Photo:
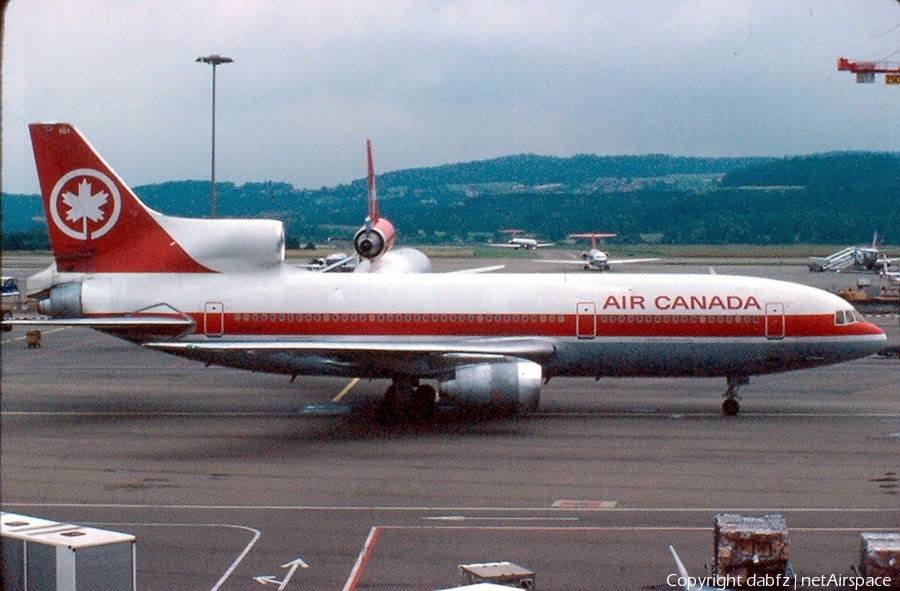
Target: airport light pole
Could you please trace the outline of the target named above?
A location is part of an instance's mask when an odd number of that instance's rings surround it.
[[[212,124],[211,157],[211,217],[216,218],[215,154],[216,140],[215,130],[216,128],[216,66],[233,62],[231,58],[220,56],[216,54],[204,57],[198,57],[195,61],[212,65]]]

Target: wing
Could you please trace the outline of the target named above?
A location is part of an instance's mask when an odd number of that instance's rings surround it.
[[[491,272],[503,269],[506,266],[501,264],[502,265],[495,265],[482,267],[470,268],[452,271],[447,272],[447,274],[474,274]]]
[[[501,243],[488,243],[487,245],[492,247],[509,248],[523,248],[524,245],[519,244]]]
[[[552,341],[541,339],[471,339],[443,340],[387,337],[378,339],[242,340],[227,341],[213,340],[194,341],[186,340],[144,343],[147,347],[210,363],[230,366],[251,367],[274,372],[302,374],[307,373],[371,377],[391,377],[398,374],[412,375],[423,378],[435,377],[454,367],[480,362],[516,358],[539,362],[553,355],[556,349]]]
[[[661,260],[658,258],[643,258],[639,259],[622,259],[608,260],[606,264],[615,264],[636,263],[640,263],[657,261]]]
[[[566,264],[586,265],[591,263],[589,260],[584,259],[574,260],[576,259],[566,260],[542,259],[533,259],[532,262],[541,263]]]

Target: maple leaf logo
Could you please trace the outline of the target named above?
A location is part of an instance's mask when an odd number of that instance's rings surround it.
[[[88,168],[80,168],[69,171],[59,179],[51,192],[48,205],[53,223],[57,229],[70,238],[81,241],[100,238],[110,231],[116,224],[121,213],[122,201],[118,188],[111,178],[102,172]]]
[[[77,195],[67,191],[61,195],[63,203],[70,208],[66,215],[66,219],[71,222],[83,221],[86,226],[88,220],[96,222],[103,220],[105,214],[101,208],[109,199],[109,194],[102,190],[94,194],[91,184],[84,178],[78,186],[78,191]]]

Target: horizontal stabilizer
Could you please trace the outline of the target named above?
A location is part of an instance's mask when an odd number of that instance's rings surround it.
[[[6,326],[61,326],[84,327],[100,329],[132,329],[147,328],[162,329],[167,327],[174,328],[186,329],[194,325],[193,321],[188,318],[181,318],[142,316],[121,316],[117,317],[89,318],[36,318],[3,320],[2,324]]]

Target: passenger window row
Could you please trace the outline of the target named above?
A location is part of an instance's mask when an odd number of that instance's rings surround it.
[[[603,323],[668,323],[724,323],[730,324],[734,323],[757,324],[760,322],[760,316],[756,315],[752,316],[748,315],[743,316],[733,315],[683,315],[679,316],[675,315],[600,315],[600,322]]]
[[[261,314],[237,313],[232,316],[236,322],[243,322],[251,321],[258,322],[330,322],[347,321],[356,322],[363,321],[384,323],[405,322],[439,322],[520,323],[565,323],[565,315],[527,315],[439,314],[339,314]]]

